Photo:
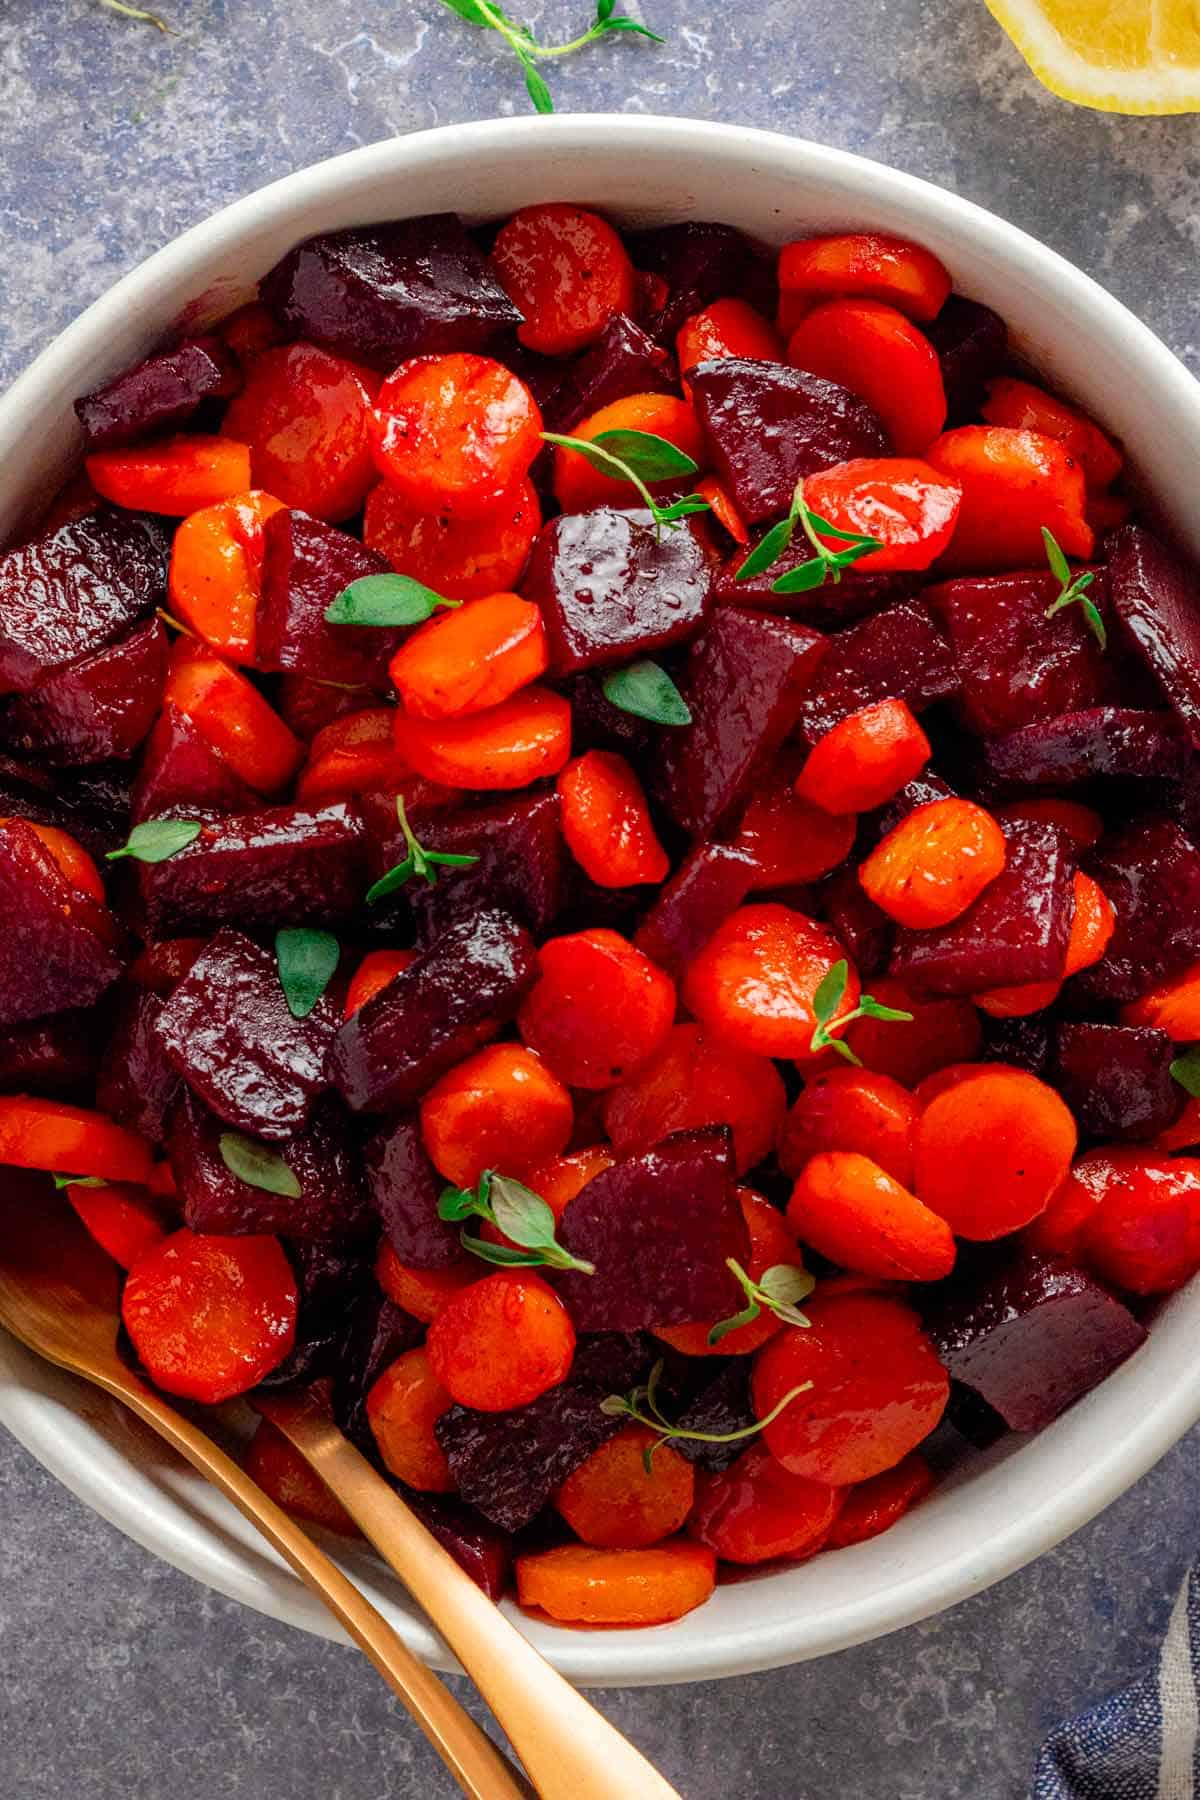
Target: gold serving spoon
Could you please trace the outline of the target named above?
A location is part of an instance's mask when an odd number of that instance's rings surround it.
[[[40,1182],[9,1169],[0,1201],[0,1324],[35,1353],[90,1382],[122,1402],[233,1502],[328,1607],[408,1710],[471,1800],[528,1800],[533,1790],[431,1671],[406,1646],[386,1620],[312,1540],[221,1448],[129,1369],[116,1352],[119,1281],[117,1267],[96,1247],[69,1209]]]
[[[0,1324],[43,1358],[92,1382],[124,1403],[211,1481],[256,1525],[308,1586],[320,1595],[406,1706],[472,1800],[528,1800],[531,1789],[425,1665],[410,1652],[379,1613],[317,1546],[217,1445],[129,1369],[117,1353],[119,1276],[65,1203],[46,1191],[44,1183],[9,1169],[0,1205]],[[403,1581],[479,1688],[525,1766],[541,1800],[680,1800],[680,1796],[623,1736],[550,1666],[443,1548],[334,1424],[320,1388],[307,1393],[254,1396],[256,1407],[296,1446]]]

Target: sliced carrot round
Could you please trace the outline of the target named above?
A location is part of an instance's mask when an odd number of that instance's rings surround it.
[[[403,1263],[389,1242],[385,1238],[380,1245],[375,1264],[376,1279],[388,1298],[410,1315],[429,1324],[448,1302],[464,1289],[478,1281],[481,1264],[464,1253],[462,1262],[443,1269],[423,1270]]]
[[[436,1168],[448,1181],[465,1188],[474,1187],[485,1170],[496,1170],[515,1177],[562,1152],[571,1137],[574,1117],[570,1093],[537,1054],[516,1044],[495,1044],[484,1047],[447,1072],[429,1090],[420,1104],[421,1131],[425,1147]]]
[[[542,415],[529,388],[501,362],[472,352],[418,355],[400,364],[380,386],[367,424],[377,471],[410,505],[432,512],[447,511],[457,517],[486,517],[526,474],[541,448]]]
[[[557,782],[563,835],[572,855],[592,881],[602,887],[623,887],[664,881],[669,871],[669,861],[655,831],[644,789],[631,765],[615,751],[590,750],[570,763],[560,774]]]
[[[156,1205],[147,1190],[124,1183],[108,1183],[96,1189],[73,1183],[64,1190],[70,1204],[94,1240],[124,1269],[129,1269],[167,1236],[163,1209]]]
[[[870,1159],[904,1187],[911,1186],[913,1171],[911,1136],[917,1113],[912,1097],[900,1083],[888,1075],[844,1064],[810,1076],[787,1116],[779,1145],[779,1165],[794,1178],[801,1174],[810,1158],[827,1151],[853,1152]]]
[[[849,461],[809,477],[804,484],[804,499],[815,514],[837,528],[877,539],[880,547],[860,556],[854,566],[861,571],[919,571],[928,568],[952,543],[962,502],[962,489],[956,478],[912,456],[908,458],[866,458]],[[831,540],[836,549],[844,546]]]
[[[1115,445],[1087,415],[1060,398],[1026,381],[1005,376],[989,382],[987,398],[981,410],[985,420],[992,424],[1035,431],[1057,439],[1082,468],[1088,488],[1100,490],[1108,487],[1122,471],[1123,457]]]
[[[303,746],[251,681],[206,647],[181,637],[173,646],[163,699],[184,714],[241,779],[264,796],[276,793],[288,783],[303,758]]]
[[[845,960],[841,944],[825,926],[781,904],[765,903],[741,907],[722,925],[691,964],[684,979],[683,998],[691,1013],[714,1033],[737,1048],[762,1055],[806,1059],[813,1054],[812,1039],[818,1023],[814,1006],[816,990],[837,962]],[[856,973],[850,968],[843,998],[843,1012],[855,1010],[860,987]]]
[[[342,1504],[285,1436],[265,1418],[261,1419],[243,1457],[243,1467],[252,1480],[287,1513],[298,1519],[350,1537],[359,1537],[358,1528]]]
[[[931,252],[907,240],[874,231],[813,237],[788,243],[780,252],[778,275],[782,297],[861,296],[887,302],[912,319],[927,321],[936,316],[949,294],[951,283],[947,270]]]
[[[882,806],[919,774],[930,756],[930,743],[905,701],[890,698],[863,709],[840,721],[816,743],[796,782],[797,795],[831,814],[856,814]]]
[[[309,746],[307,758],[296,780],[296,802],[312,806],[366,792],[399,790],[412,773],[395,747],[395,709],[381,706],[346,714],[321,727]]]
[[[724,1561],[743,1566],[786,1557],[795,1561],[815,1554],[827,1541],[843,1501],[843,1490],[788,1471],[763,1445],[752,1445],[726,1471],[700,1474],[689,1533]]]
[[[428,1492],[451,1492],[455,1486],[447,1461],[433,1431],[436,1422],[454,1402],[432,1372],[425,1349],[419,1347],[399,1355],[376,1379],[366,1397],[367,1418],[380,1454],[389,1471],[411,1487]]]
[[[889,1529],[934,1487],[934,1476],[929,1464],[919,1452],[913,1451],[893,1468],[850,1488],[828,1539],[829,1548],[842,1548],[871,1539]]]
[[[676,997],[673,980],[619,934],[603,927],[547,940],[539,954],[539,979],[526,996],[517,1019],[523,1039],[568,1086],[590,1089],[611,1088],[652,1057],[664,1043],[674,1020]]]
[[[842,299],[819,305],[802,320],[788,341],[788,360],[795,366],[841,384],[867,402],[882,419],[897,450],[906,455],[920,454],[944,428],[947,408],[939,358],[928,338],[896,307],[872,299]]]
[[[548,688],[533,684],[486,711],[440,720],[419,719],[402,712],[397,715],[395,726],[397,750],[425,778],[453,788],[510,790],[556,774],[566,763],[570,754],[571,709],[568,699]]]
[[[367,496],[363,525],[364,542],[384,556],[397,572],[411,577],[444,597],[465,602],[517,587],[542,520],[539,498],[531,483],[525,478],[486,514],[477,518],[458,518],[447,513],[416,508],[385,481],[375,486]]]
[[[230,436],[191,435],[168,439],[146,447],[100,451],[84,459],[87,475],[99,495],[127,509],[180,517],[240,495],[251,487],[251,454],[248,445]]]
[[[436,616],[409,638],[391,661],[390,674],[408,714],[433,719],[481,711],[504,700],[543,674],[549,661],[546,636],[539,607],[513,593],[498,593],[463,604],[462,608]]]
[[[641,1626],[668,1623],[694,1610],[710,1597],[715,1585],[716,1565],[712,1550],[686,1540],[674,1540],[650,1548],[616,1550],[573,1544],[517,1556],[515,1567],[518,1598],[522,1607],[537,1608],[561,1622],[601,1626]]]
[[[987,425],[968,425],[946,432],[927,449],[926,460],[935,470],[956,480],[962,487],[962,501],[953,537],[938,566],[945,571],[977,573],[1042,566],[1045,560],[1043,527],[1051,532],[1066,556],[1087,559],[1093,551],[1093,534],[1085,519],[1085,482],[1082,468],[1057,439],[1039,432]]]
[[[255,485],[266,489],[284,503],[334,523],[348,518],[360,509],[375,478],[368,437],[369,405],[378,378],[354,363],[308,343],[292,343],[267,350],[253,359],[242,392],[232,401],[224,419],[225,431],[249,444]]]
[[[491,259],[497,278],[524,317],[516,335],[530,349],[551,356],[570,355],[593,342],[616,313],[632,313],[634,297],[634,270],[619,234],[599,215],[567,202],[550,202],[523,207],[509,219],[496,236]]]
[[[512,1269],[485,1276],[451,1297],[432,1320],[427,1339],[428,1360],[435,1376],[459,1404],[484,1412],[505,1411],[527,1404],[566,1378],[574,1354],[575,1334],[567,1310],[547,1282],[527,1270]]]
[[[168,590],[171,611],[217,651],[235,663],[254,664],[257,642],[257,613],[261,595],[265,523],[284,503],[262,490],[253,490],[188,515],[178,526],[172,545]]]
[[[632,1549],[647,1547],[673,1535],[683,1526],[691,1509],[696,1477],[690,1464],[667,1444],[655,1448],[658,1435],[645,1427],[632,1423],[597,1449],[571,1473],[555,1495],[552,1504],[583,1543],[599,1548]],[[645,1454],[652,1451],[648,1468]]]
[[[56,1101],[24,1095],[0,1096],[0,1164],[109,1180],[145,1186],[149,1178],[152,1159],[150,1147],[142,1137],[116,1124],[99,1112]]]
[[[1158,985],[1136,1000],[1122,1007],[1121,1017],[1123,1022],[1131,1025],[1152,1026],[1164,1031],[1177,1043],[1191,1043],[1200,1041],[1200,963],[1192,965],[1181,974]]]
[[[845,1269],[889,1279],[935,1281],[947,1276],[955,1262],[955,1242],[948,1224],[876,1163],[856,1152],[839,1151],[821,1152],[809,1160],[798,1178],[788,1208],[788,1220],[800,1240]]]
[[[948,924],[963,914],[1004,868],[1007,851],[1003,832],[991,814],[973,802],[950,797],[915,809],[890,831],[860,866],[859,881],[870,899],[890,917],[905,926],[926,929]]]
[[[70,885],[104,906],[107,898],[104,881],[96,862],[73,836],[60,828],[28,819],[16,821],[24,825],[38,838]],[[13,823],[12,818],[0,818],[0,827]]]
[[[736,1166],[742,1172],[765,1160],[774,1148],[786,1107],[786,1093],[780,1074],[768,1057],[740,1050],[714,1033],[693,1023],[673,1025],[659,1051],[604,1097],[603,1124],[618,1152],[630,1155],[649,1148],[673,1132],[713,1125],[728,1125],[732,1131]]]
[[[676,335],[677,365],[683,374],[703,362],[732,357],[781,362],[783,355],[783,344],[772,324],[748,302],[738,298],[722,298],[714,301],[686,319]]]
[[[914,1132],[915,1192],[960,1237],[989,1240],[1020,1228],[1041,1213],[1069,1172],[1078,1137],[1074,1119],[1060,1096],[1044,1082],[1022,1070],[996,1065],[940,1093],[924,1110]]]
[[[393,950],[381,949],[366,953],[351,979],[344,1006],[344,1018],[350,1018],[416,959],[416,950]]]

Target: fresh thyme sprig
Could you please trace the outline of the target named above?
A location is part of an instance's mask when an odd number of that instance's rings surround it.
[[[867,535],[848,532],[812,512],[804,499],[804,482],[802,478],[796,485],[788,517],[771,528],[738,569],[735,580],[748,580],[772,567],[788,551],[798,525],[816,553],[812,558],[781,576],[772,586],[772,592],[783,594],[804,592],[823,585],[828,578],[840,583],[843,570],[871,552],[883,548],[880,540]],[[846,545],[844,549],[834,550],[822,542],[822,536]]]
[[[689,478],[699,472],[699,465],[678,447],[658,435],[634,430],[613,430],[599,433],[593,440],[552,433],[541,433],[544,442],[582,455],[599,473],[633,486],[652,517],[656,530],[677,528],[688,516],[710,511],[710,503],[699,494],[690,494],[664,505],[655,499],[647,484],[651,482]]]
[[[477,854],[446,853],[428,849],[420,844],[409,824],[403,797],[397,794],[396,810],[408,853],[402,861],[389,870],[370,887],[365,897],[367,904],[374,904],[397,890],[414,877],[423,878],[430,887],[437,885],[437,867],[463,868],[472,866],[480,860]]]
[[[1049,619],[1069,606],[1077,603],[1102,653],[1107,647],[1107,632],[1103,619],[1095,602],[1087,591],[1095,580],[1095,571],[1072,572],[1065,554],[1048,528],[1043,526],[1041,530],[1050,569],[1060,584],[1060,593],[1046,610],[1045,617]]]
[[[490,1170],[483,1172],[475,1189],[448,1187],[442,1191],[438,1204],[439,1217],[450,1223],[479,1218],[497,1227],[518,1249],[490,1242],[469,1232],[465,1226],[460,1234],[463,1245],[482,1260],[505,1266],[546,1267],[595,1274],[595,1264],[573,1256],[557,1241],[555,1213],[545,1200],[518,1181]]]
[[[797,1264],[777,1264],[767,1269],[756,1282],[735,1259],[728,1258],[727,1266],[743,1290],[747,1303],[743,1309],[713,1326],[707,1337],[708,1346],[714,1347],[729,1333],[758,1319],[764,1307],[785,1322],[803,1328],[809,1327],[810,1321],[798,1308],[798,1304],[812,1293],[816,1284],[812,1274]]]
[[[664,1368],[663,1360],[658,1360],[645,1383],[635,1387],[626,1395],[610,1395],[601,1402],[600,1410],[608,1416],[627,1418],[648,1428],[659,1435],[643,1452],[643,1462],[648,1474],[652,1473],[654,1453],[672,1440],[684,1439],[712,1443],[729,1443],[752,1437],[774,1421],[794,1399],[812,1388],[813,1383],[808,1381],[790,1390],[767,1415],[748,1426],[726,1433],[713,1433],[688,1429],[668,1420],[658,1405],[657,1392]]]
[[[545,114],[554,112],[554,103],[548,85],[536,65],[538,60],[556,59],[572,54],[612,33],[633,33],[660,45],[664,40],[641,22],[615,12],[616,0],[598,0],[595,20],[587,31],[565,44],[550,46],[539,44],[527,27],[510,18],[494,0],[442,0],[442,4],[467,23],[496,32],[512,50],[523,70],[527,92],[537,112]]]
[[[816,989],[812,1000],[817,1023],[809,1045],[813,1054],[828,1047],[854,1066],[861,1066],[861,1060],[846,1042],[831,1035],[835,1030],[845,1027],[862,1016],[892,1022],[912,1022],[914,1016],[909,1012],[883,1005],[868,994],[861,994],[858,1007],[844,1014],[840,1014],[849,978],[849,965],[844,959],[833,965]]]

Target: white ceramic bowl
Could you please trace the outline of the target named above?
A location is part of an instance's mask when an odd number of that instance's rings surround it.
[[[71,325],[0,402],[0,543],[69,469],[78,450],[71,400],[140,357],[178,322],[206,325],[249,297],[258,278],[296,241],[319,230],[448,209],[483,220],[535,201],[575,198],[638,226],[697,217],[725,220],[770,243],[831,228],[879,228],[913,237],[945,260],[959,290],[1000,310],[1025,356],[1118,433],[1184,544],[1200,554],[1200,386],[1150,332],[1090,279],[1004,221],[924,182],[836,150],[748,129],[662,118],[565,116],[451,126],[356,151],[282,180],[225,210],[154,255]],[[1013,1571],[1077,1529],[1140,1476],[1200,1415],[1194,1359],[1200,1328],[1200,1287],[1195,1283],[1164,1307],[1147,1346],[1089,1397],[1033,1440],[1013,1439],[957,1468],[935,1495],[879,1540],[720,1588],[706,1607],[674,1625],[641,1631],[571,1631],[513,1614],[557,1667],[582,1684],[650,1684],[716,1677],[786,1664],[865,1640],[937,1612]],[[336,1634],[326,1614],[231,1508],[106,1401],[45,1367],[0,1334],[0,1420],[78,1496],[146,1547],[229,1596],[317,1633]],[[416,1650],[439,1666],[452,1666],[444,1647],[407,1606],[401,1588],[364,1552],[343,1559]]]

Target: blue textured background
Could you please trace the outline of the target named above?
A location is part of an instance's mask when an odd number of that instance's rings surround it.
[[[310,161],[400,131],[526,109],[519,78],[502,49],[426,0],[156,0],[179,31],[172,39],[104,12],[94,0],[0,0],[0,379],[8,380],[84,305],[144,255],[228,200]],[[644,0],[643,16],[670,39],[663,50],[618,39],[554,70],[559,109],[668,112],[772,126],[864,152],[952,187],[1031,230],[1096,275],[1198,369],[1196,253],[1200,230],[1200,122],[1109,119],[1067,107],[1040,90],[978,0]],[[6,1439],[0,1442],[0,1789],[7,1800],[439,1800],[452,1789],[420,1740],[360,1660],[236,1608],[157,1563],[82,1508]],[[1049,1722],[1124,1681],[1148,1654],[1195,1541],[1200,1435],[1194,1434],[1102,1519],[1042,1562],[943,1618],[820,1664],[706,1687],[611,1694],[602,1703],[691,1800],[1006,1800],[1025,1791],[1032,1749]],[[590,0],[512,1],[548,41],[575,34],[586,22]]]

